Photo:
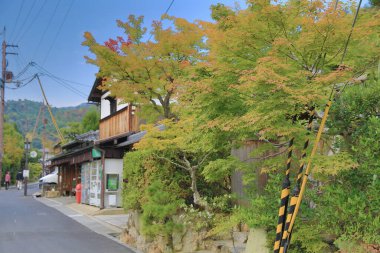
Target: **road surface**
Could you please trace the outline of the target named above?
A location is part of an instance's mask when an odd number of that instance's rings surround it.
[[[31,196],[33,192],[37,191],[37,185],[31,185],[28,191],[29,196],[24,197],[24,190],[18,190],[14,187],[8,190],[0,189],[0,253],[73,253],[77,252],[84,253],[131,253],[132,251],[120,244],[108,238],[94,232],[58,211],[37,201]]]

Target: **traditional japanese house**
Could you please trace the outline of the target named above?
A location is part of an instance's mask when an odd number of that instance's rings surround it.
[[[76,136],[75,140],[68,143],[60,146],[59,153],[56,153],[56,155],[50,159],[50,168],[58,168],[58,189],[62,196],[75,195],[75,186],[80,181],[81,175],[82,167],[89,163],[93,163],[97,164],[100,163],[100,157],[94,149],[94,145],[95,141],[99,138],[99,131],[90,131],[90,132]],[[95,191],[93,195],[97,195]]]
[[[127,139],[139,131],[140,122],[135,113],[137,108],[129,103],[120,103],[120,100],[114,97],[107,91],[102,91],[99,87],[103,79],[97,78],[94,83],[87,101],[100,105],[100,112],[101,116],[99,124],[99,138],[95,143],[96,149],[101,151],[102,158],[102,162],[101,166],[104,167],[104,177],[101,183],[101,193],[100,206],[103,207],[122,206],[123,164],[123,157],[126,151],[130,151],[132,144],[135,142]],[[81,177],[85,180],[87,174],[85,173],[85,178]],[[82,171],[87,169],[82,167]]]

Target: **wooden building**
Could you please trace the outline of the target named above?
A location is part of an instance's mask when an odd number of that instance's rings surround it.
[[[135,141],[130,139],[133,135],[139,132],[140,121],[136,114],[137,108],[130,103],[123,103],[118,99],[112,96],[109,91],[102,91],[99,87],[103,79],[97,78],[94,83],[87,101],[97,104],[100,108],[99,139],[95,143],[96,148],[102,151],[102,168],[104,168],[104,176],[101,183],[101,201],[100,206],[105,208],[115,206],[122,206],[123,165],[123,158],[125,153],[131,150],[132,146]]]
[[[92,131],[87,133],[77,136],[75,140],[64,145],[59,148],[60,152],[55,155],[51,160],[50,167],[58,167],[58,189],[63,196],[73,195],[75,191],[75,187],[81,177],[81,167],[83,163],[91,162],[95,159],[99,159],[101,157],[94,157],[93,153],[94,143],[98,139],[99,131]]]
[[[62,195],[68,195],[73,194],[76,185],[80,180],[82,187],[81,203],[96,206],[101,208],[118,207],[122,206],[123,170],[123,158],[125,153],[131,150],[133,144],[139,141],[146,132],[139,132],[140,121],[137,117],[136,112],[137,108],[129,103],[122,103],[111,95],[109,91],[102,91],[99,87],[101,84],[101,79],[97,78],[94,83],[88,98],[89,102],[97,104],[100,109],[100,115],[99,130],[95,132],[90,132],[82,135],[78,135],[75,140],[67,144],[56,147],[57,154],[51,160],[51,166],[59,168],[59,179],[58,188]]]

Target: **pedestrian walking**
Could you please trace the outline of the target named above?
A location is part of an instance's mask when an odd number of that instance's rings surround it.
[[[20,190],[22,189],[23,177],[23,173],[20,171],[19,171],[16,176],[17,184],[17,189]]]
[[[10,184],[11,178],[10,173],[8,170],[5,176],[5,189],[8,190]]]

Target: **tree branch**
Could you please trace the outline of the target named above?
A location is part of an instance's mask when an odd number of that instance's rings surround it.
[[[171,163],[176,166],[184,169],[188,171],[191,169],[189,168],[188,168],[180,164],[173,161],[172,160],[165,157],[159,156],[156,154],[155,155],[157,158],[165,160]]]
[[[284,153],[287,152],[287,149],[284,149],[284,150],[277,153],[268,155],[263,157],[255,157],[246,159],[241,162],[244,162],[252,160],[263,160],[269,158],[275,157]]]

